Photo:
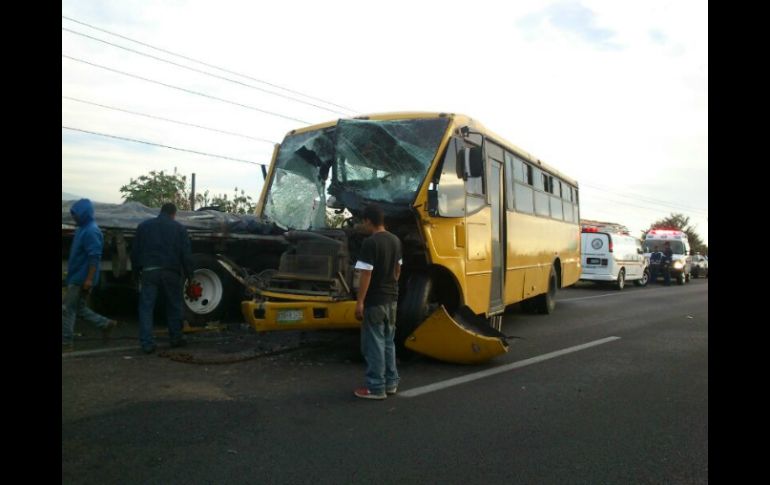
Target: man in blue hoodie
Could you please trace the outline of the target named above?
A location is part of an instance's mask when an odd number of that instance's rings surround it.
[[[141,285],[139,307],[140,341],[142,351],[150,355],[156,348],[152,331],[154,307],[159,291],[164,294],[166,302],[166,315],[171,347],[180,347],[186,345],[182,332],[183,276],[189,279],[193,277],[193,265],[190,240],[186,228],[175,220],[176,206],[172,203],[166,203],[161,208],[159,216],[143,222],[138,226],[131,250],[132,270],[141,272]]]
[[[62,352],[69,352],[74,350],[73,338],[75,321],[78,316],[92,323],[101,330],[105,341],[109,336],[111,331],[117,324],[116,320],[111,320],[89,309],[86,304],[87,297],[93,287],[99,283],[99,276],[100,262],[103,246],[103,235],[94,220],[93,205],[89,199],[81,199],[72,205],[69,212],[77,225],[72,244],[68,261],[66,284],[67,289],[62,306]]]

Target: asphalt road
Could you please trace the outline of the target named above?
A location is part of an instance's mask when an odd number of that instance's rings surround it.
[[[239,333],[210,338],[193,336],[186,352],[194,357],[235,356],[229,364],[182,363],[160,355],[144,356],[127,340],[128,349],[62,358],[62,483],[298,483],[430,483],[603,484],[668,483],[708,483],[708,280],[699,279],[682,286],[627,287],[621,292],[588,283],[560,291],[554,315],[530,315],[514,309],[504,320],[503,333],[522,337],[513,341],[509,353],[483,366],[451,365],[421,358],[400,362],[401,383],[398,394],[380,402],[356,399],[351,391],[363,383],[364,364],[359,354],[357,332],[292,333],[269,337]],[[495,368],[501,372],[436,390],[426,386]],[[257,347],[271,354],[236,361]]]

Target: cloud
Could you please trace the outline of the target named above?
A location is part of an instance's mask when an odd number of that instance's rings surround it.
[[[597,17],[594,11],[576,2],[560,2],[551,5],[539,11],[525,15],[517,22],[518,26],[524,30],[528,38],[533,39],[535,35],[543,29],[545,23],[570,36],[577,37],[595,48],[616,50],[624,48],[615,40],[616,35],[615,31],[597,26]]]

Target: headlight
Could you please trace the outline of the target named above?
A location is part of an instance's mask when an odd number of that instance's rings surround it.
[[[683,265],[684,264],[680,261],[676,261],[673,265],[675,269],[682,269]]]

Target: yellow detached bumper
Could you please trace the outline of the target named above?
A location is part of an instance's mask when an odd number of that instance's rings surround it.
[[[406,339],[405,346],[414,351],[442,361],[465,364],[476,364],[485,362],[498,355],[506,353],[509,348],[507,344],[502,338],[486,336],[458,323],[447,312],[444,307],[440,306]]]
[[[331,302],[327,301],[292,301],[276,302],[272,301],[260,302],[249,300],[241,302],[241,309],[245,319],[256,331],[336,329],[360,328],[360,322],[355,316],[355,300]]]

